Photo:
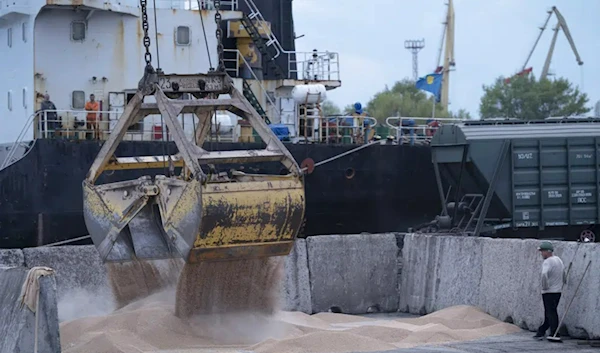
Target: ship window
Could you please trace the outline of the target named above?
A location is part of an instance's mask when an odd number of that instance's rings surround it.
[[[12,46],[12,28],[8,28],[7,33],[7,44],[10,49]]]
[[[23,102],[23,106],[26,110],[27,106],[27,100],[26,102],[27,96],[27,88],[23,88],[22,91]]]
[[[71,39],[74,41],[81,41],[85,40],[86,32],[86,26],[85,22],[79,21],[75,21],[71,23]]]
[[[9,111],[12,111],[12,92],[10,89],[7,94],[7,106]]]
[[[24,43],[27,42],[27,25],[24,21],[22,24],[22,39]]]
[[[71,105],[73,109],[84,109],[85,105],[85,92],[83,91],[73,91],[72,94],[72,101]]]
[[[190,27],[186,26],[178,26],[176,29],[176,44],[179,45],[190,45],[191,41],[190,40]]]

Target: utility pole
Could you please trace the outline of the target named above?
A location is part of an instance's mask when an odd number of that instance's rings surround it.
[[[410,50],[412,54],[413,63],[412,64],[413,71],[413,75],[415,82],[419,79],[418,72],[418,54],[420,50],[424,48],[425,44],[425,40],[423,39],[421,40],[407,40],[404,42],[405,48],[406,49]]]

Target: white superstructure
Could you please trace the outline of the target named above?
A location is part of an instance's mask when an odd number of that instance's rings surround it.
[[[64,125],[74,130],[73,118],[85,121],[84,105],[92,93],[99,102],[102,119],[107,134],[127,101],[128,95],[134,94],[144,69],[144,47],[139,4],[137,0],[0,0],[0,124],[0,143],[14,142],[27,124],[31,125],[34,113],[38,110],[45,94],[49,94]],[[217,62],[217,41],[215,35],[216,26],[210,1],[201,1],[204,10],[198,11],[198,1],[157,0],[155,10],[152,1],[148,1],[149,31],[153,66],[166,73],[189,74],[208,71],[210,67],[201,20],[202,15],[213,67]],[[291,93],[293,87],[308,80],[322,82],[329,90],[340,86],[337,53],[293,53],[277,50],[288,59],[289,68],[296,66],[297,79],[257,80],[253,71],[245,71],[248,84],[273,123],[284,123],[294,130],[297,107]],[[262,18],[252,0],[223,1],[221,5],[222,21],[241,19],[243,13],[237,9],[240,1],[253,11],[250,18]],[[227,69],[232,77],[238,76],[246,59],[236,50],[228,49],[238,59]],[[150,134],[157,129],[147,125],[159,124],[154,116],[149,116],[140,129]],[[29,140],[34,138],[34,128],[28,128],[20,139]],[[243,78],[234,78],[235,86],[242,90]],[[183,127],[191,133],[192,124]],[[281,45],[271,40],[269,45]],[[35,137],[45,137],[37,131]],[[156,11],[157,29],[154,16]]]

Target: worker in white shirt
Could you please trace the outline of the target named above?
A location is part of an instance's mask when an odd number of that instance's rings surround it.
[[[564,265],[561,259],[557,256],[553,254],[554,249],[552,243],[544,240],[538,248],[544,260],[542,265],[541,282],[541,289],[544,307],[545,318],[544,322],[538,329],[534,338],[539,339],[543,339],[549,327],[551,331],[550,335],[552,335],[557,331],[559,321],[557,309],[561,296],[562,289],[566,279],[564,269]]]

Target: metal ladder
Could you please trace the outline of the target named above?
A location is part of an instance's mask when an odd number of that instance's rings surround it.
[[[271,124],[270,120],[267,115],[265,111],[252,90],[251,87],[245,78],[243,81],[243,90],[242,92],[244,96],[251,104],[268,125]]]
[[[250,11],[249,15],[244,13],[241,21],[252,40],[267,63],[267,67],[274,72],[278,78],[283,79],[285,75],[282,69],[274,60],[282,54],[280,53],[286,53],[273,33],[261,24],[266,22],[264,18],[252,0],[244,0]],[[266,34],[267,39],[263,38],[260,33],[260,29]],[[268,51],[269,47],[273,48],[275,52],[273,55]],[[254,19],[257,21],[255,25]]]

